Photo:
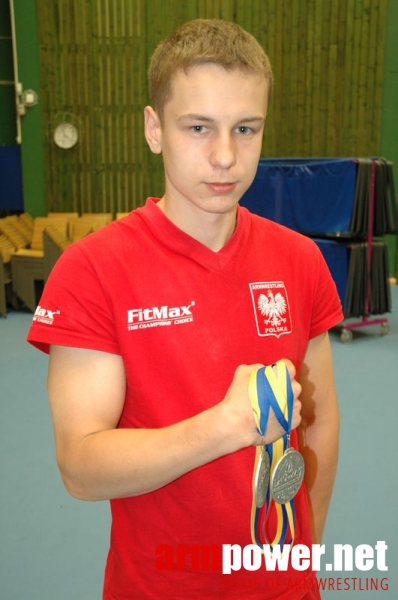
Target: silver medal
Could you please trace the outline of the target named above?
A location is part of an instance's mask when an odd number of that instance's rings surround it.
[[[271,477],[270,490],[271,494],[275,501],[283,505],[293,499],[300,487],[303,480],[305,467],[302,455],[293,448],[288,448],[280,459],[276,465]]]
[[[258,508],[262,507],[265,501],[267,494],[269,485],[270,475],[270,460],[268,452],[263,448],[258,461],[254,478],[254,497],[256,505]]]

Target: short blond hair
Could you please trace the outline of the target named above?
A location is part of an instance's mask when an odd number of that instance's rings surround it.
[[[215,19],[195,19],[184,24],[166,37],[157,47],[152,56],[148,72],[149,88],[151,104],[162,119],[164,106],[171,96],[173,75],[181,69],[186,72],[192,67],[200,64],[213,63],[221,66],[228,70],[239,69],[248,72],[264,75],[268,88],[268,93],[271,93],[273,78],[270,62],[262,47],[255,38],[236,23]]]

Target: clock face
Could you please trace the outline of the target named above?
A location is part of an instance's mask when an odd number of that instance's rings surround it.
[[[56,145],[60,148],[65,149],[69,149],[75,146],[78,140],[78,133],[77,129],[74,124],[68,123],[64,123],[57,126],[54,131],[54,141]]]

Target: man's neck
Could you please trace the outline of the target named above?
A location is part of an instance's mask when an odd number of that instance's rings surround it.
[[[207,247],[214,252],[218,252],[228,241],[235,230],[237,217],[237,208],[225,213],[206,213],[200,210],[200,218],[197,218],[198,214],[192,214],[199,212],[196,208],[183,214],[175,209],[162,198],[157,205],[174,225],[191,237]]]

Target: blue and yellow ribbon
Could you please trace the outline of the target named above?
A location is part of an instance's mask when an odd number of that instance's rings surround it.
[[[257,429],[261,436],[265,436],[270,408],[272,408],[278,421],[285,431],[284,435],[273,443],[263,446],[270,456],[271,474],[289,446],[293,409],[294,398],[289,373],[283,360],[272,365],[260,368],[252,373],[249,380],[249,394]],[[295,533],[295,516],[294,499],[284,504],[280,504],[272,498],[268,487],[265,503],[262,507],[257,507],[254,496],[254,474],[253,476],[253,499],[251,515],[251,535],[253,543],[263,548],[263,544],[268,544],[272,547],[277,544],[281,545],[285,543],[293,544]],[[271,542],[268,530],[272,510],[276,510],[276,531]],[[262,452],[262,446],[257,446],[254,473]],[[286,541],[288,530],[290,534],[290,540]]]

